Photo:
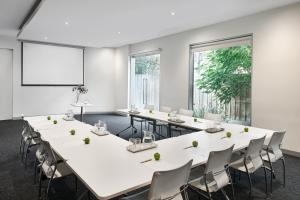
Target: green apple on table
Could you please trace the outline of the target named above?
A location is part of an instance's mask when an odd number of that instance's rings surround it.
[[[192,145],[193,147],[197,147],[198,145],[198,141],[194,140],[192,143]]]
[[[156,152],[154,155],[154,159],[157,161],[160,160],[160,153]]]
[[[233,135],[232,134],[231,132],[226,132],[226,137],[229,138]]]
[[[86,138],[83,140],[85,144],[90,144],[90,138],[86,137],[88,138]]]
[[[71,135],[75,135],[75,132],[77,132],[73,129],[71,129],[70,132]]]

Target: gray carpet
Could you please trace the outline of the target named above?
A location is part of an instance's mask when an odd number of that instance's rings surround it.
[[[33,170],[32,168],[34,156],[32,151],[30,155],[27,169],[25,169],[23,164],[21,163],[18,151],[21,129],[22,124],[20,120],[9,120],[5,121],[0,121],[0,200],[33,200],[38,199],[38,186],[33,183]],[[287,184],[286,188],[282,188],[281,181],[282,174],[281,167],[281,163],[275,164],[275,167],[277,178],[274,182],[274,193],[268,197],[268,199],[281,200],[300,200],[300,159],[286,155],[287,173]],[[79,183],[79,189],[76,195],[74,191],[74,177],[70,176],[61,180],[57,180],[54,184],[54,188],[51,190],[50,197],[51,200],[75,200],[80,194],[86,190],[82,183]],[[253,175],[254,190],[253,188],[253,198],[248,198],[248,187],[246,175],[242,175],[241,180],[235,185],[236,195],[237,199],[265,199],[264,188],[264,181],[263,170],[262,170]],[[117,115],[86,115],[84,119],[87,123],[93,124],[100,120],[105,121],[108,125],[109,132],[116,133],[129,126],[129,118]],[[191,190],[189,190],[189,196],[191,200],[204,199]],[[121,136],[122,138],[127,139],[131,136],[131,131],[126,131]],[[216,199],[224,199],[220,193],[217,193],[212,196]],[[227,193],[231,196],[230,188],[226,188]],[[165,129],[163,134],[167,134]],[[137,127],[139,131],[139,127],[137,123]],[[127,172],[131,174],[135,172]]]

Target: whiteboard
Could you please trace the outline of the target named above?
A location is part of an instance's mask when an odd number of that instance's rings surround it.
[[[84,49],[80,48],[70,47],[54,45],[23,42],[22,45],[22,85],[54,85],[58,86],[71,85],[84,85]]]

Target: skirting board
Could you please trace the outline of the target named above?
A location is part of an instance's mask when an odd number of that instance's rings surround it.
[[[296,157],[300,158],[300,152],[291,151],[291,150],[282,149],[282,150],[284,154]]]

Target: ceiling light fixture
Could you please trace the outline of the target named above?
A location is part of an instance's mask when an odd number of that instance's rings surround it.
[[[118,33],[120,36],[121,32],[120,31],[116,33]]]
[[[173,16],[176,14],[175,11],[172,11],[170,14]]]
[[[46,36],[45,35],[44,40],[48,40],[48,37]]]
[[[67,21],[65,21],[65,25],[69,25],[69,22]]]

